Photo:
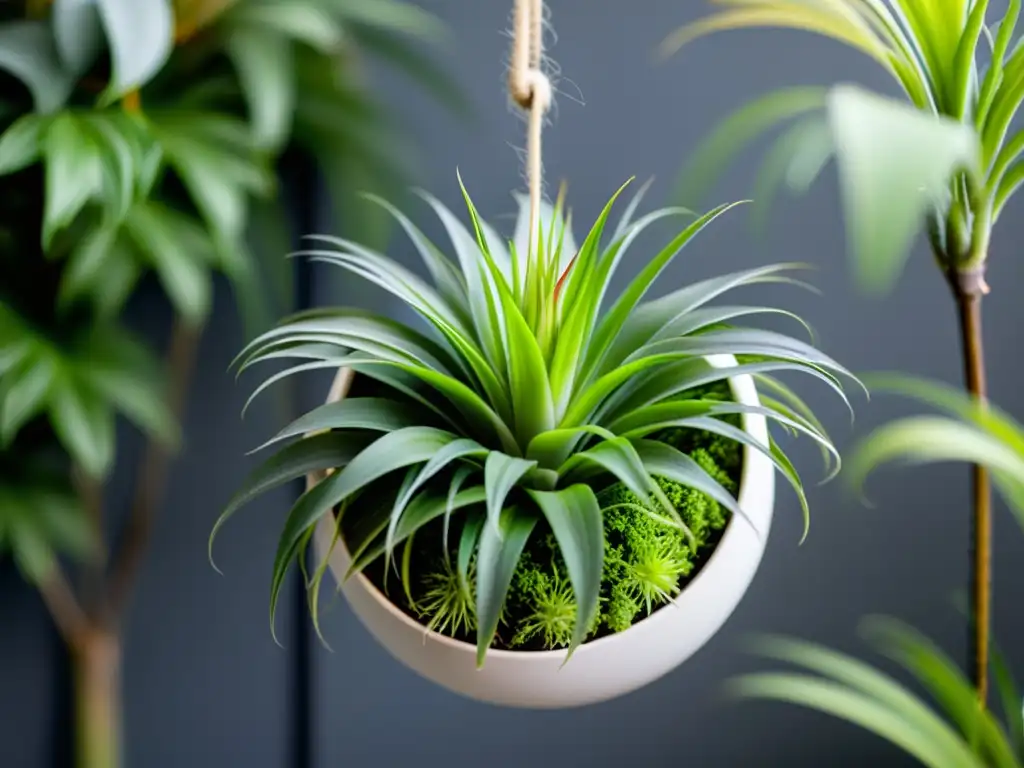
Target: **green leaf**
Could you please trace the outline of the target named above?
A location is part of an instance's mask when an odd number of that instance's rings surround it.
[[[374,0],[370,3],[347,0],[330,0],[330,4],[345,20],[381,30],[408,35],[435,42],[443,40],[446,36],[446,28],[438,17],[413,4],[396,0]]]
[[[13,505],[9,501],[5,511],[11,518],[8,522],[15,563],[28,581],[41,584],[50,574],[54,561],[54,553],[40,528],[31,521],[32,510],[15,500]]]
[[[747,521],[759,537],[763,535],[753,524],[740,507],[734,497],[689,456],[661,442],[651,440],[639,439],[632,441],[646,469],[650,475],[667,479],[702,492],[735,514]]]
[[[426,417],[423,412],[409,404],[382,398],[361,397],[345,399],[320,406],[298,418],[271,439],[252,451],[254,453],[282,440],[299,435],[322,430],[368,430],[382,432],[391,432],[409,426],[423,426]]]
[[[770,688],[747,685],[763,676],[756,676],[740,682],[739,690],[746,695],[766,696],[801,703],[851,721],[893,742],[929,765],[979,768],[980,764],[960,737],[927,706],[901,685],[863,662],[813,644],[781,638],[766,638],[759,643],[758,652],[763,655],[797,665],[827,677],[827,682],[796,675],[771,675],[778,683]],[[828,692],[824,697],[814,694]]]
[[[43,245],[47,248],[57,230],[69,224],[92,196],[98,193],[102,187],[102,171],[99,152],[90,132],[84,129],[84,124],[71,114],[64,112],[52,119],[43,138],[43,144],[46,157],[46,194],[43,231]]]
[[[392,509],[391,516],[386,535],[386,556],[389,561],[393,548],[397,544],[396,533],[406,511],[414,495],[431,479],[451,465],[469,459],[483,459],[487,454],[487,450],[476,441],[464,438],[452,441],[440,449],[420,468],[412,468],[407,475],[407,480],[399,491]],[[454,499],[450,492],[445,507],[445,514],[450,514],[450,503]]]
[[[778,189],[784,185],[794,192],[803,193],[807,191],[835,151],[831,129],[824,115],[815,113],[796,122],[783,133],[772,146],[758,174],[753,193],[753,223],[756,232],[763,229],[769,218],[772,202]]]
[[[34,163],[40,157],[40,138],[47,125],[47,119],[39,115],[33,114],[25,114],[14,121],[0,137],[0,176],[16,172]]]
[[[30,419],[42,410],[46,403],[48,395],[55,378],[55,367],[48,355],[34,354],[23,360],[22,364],[6,375],[3,381],[5,385],[0,402],[0,441],[9,445],[20,428]]]
[[[460,491],[449,500],[444,495],[436,495],[424,492],[415,497],[405,510],[394,535],[394,546],[406,542],[417,531],[428,523],[445,514],[450,505],[452,511],[478,506],[484,501],[485,493],[483,487],[477,486]],[[388,524],[388,515],[383,515],[383,521],[374,532],[378,537],[367,542],[363,547],[353,552],[353,561],[345,578],[360,571],[370,563],[386,553],[386,544],[383,535]]]
[[[280,148],[289,136],[296,97],[296,88],[291,43],[278,35],[261,30],[239,27],[232,30],[227,42],[227,51],[237,72],[248,105],[256,146],[272,150]]]
[[[75,77],[61,66],[49,25],[44,21],[11,21],[0,26],[0,67],[23,81],[32,94],[36,111],[45,114],[56,112],[64,105],[73,88]]]
[[[325,8],[316,0],[288,0],[288,2],[250,3],[240,4],[232,13],[233,18],[250,26],[265,29],[275,34],[285,35],[324,53],[334,53],[343,42],[344,35],[340,27]]]
[[[140,251],[148,256],[175,308],[189,323],[200,323],[208,315],[212,301],[212,279],[202,259],[209,258],[210,246],[201,229],[193,222],[182,215],[151,202],[135,205],[126,222],[126,229]]]
[[[901,272],[915,235],[929,206],[945,196],[954,171],[963,170],[979,176],[980,151],[979,138],[972,128],[946,118],[926,114],[914,108],[851,86],[838,86],[829,93],[829,119],[835,140],[837,161],[850,250],[857,277],[865,288],[874,291],[886,290]]]
[[[747,698],[763,698],[805,706],[848,721],[885,739],[904,750],[930,768],[981,768],[982,764],[974,759],[966,745],[954,740],[951,730],[940,739],[923,734],[905,720],[902,711],[896,711],[871,697],[841,685],[810,676],[787,673],[759,673],[745,676],[734,680],[731,687],[735,694]],[[937,724],[946,727],[936,717]]]
[[[494,637],[513,575],[527,541],[537,522],[536,516],[528,514],[513,506],[502,513],[497,530],[492,525],[484,525],[480,533],[476,569],[477,667],[482,669],[486,656],[486,652]]]
[[[862,486],[866,477],[875,467],[893,460],[915,463],[929,463],[941,461],[960,461],[980,464],[989,468],[994,472],[1018,478],[1024,476],[1024,456],[993,436],[974,427],[946,418],[931,416],[918,416],[897,420],[875,430],[857,448],[849,463],[848,476],[856,488]],[[1024,525],[1024,510],[1017,511]]]
[[[179,438],[179,429],[166,398],[165,388],[160,376],[153,376],[156,362],[149,357],[148,350],[124,339],[99,334],[97,339],[90,345],[81,374],[97,393],[108,399],[115,408],[146,433],[169,447],[176,445]],[[132,344],[134,348],[125,355],[124,344]]]
[[[528,472],[536,466],[536,462],[510,456],[497,451],[492,451],[487,456],[484,468],[484,482],[487,493],[487,516],[492,528],[497,532],[499,527],[502,509],[510,492]]]
[[[96,0],[105,29],[112,60],[112,78],[108,91],[108,97],[116,98],[147,83],[163,66],[171,53],[173,45],[174,21],[170,0]]]
[[[585,371],[589,372],[599,365],[608,349],[614,342],[637,305],[661,273],[690,240],[717,218],[741,203],[734,203],[719,206],[698,219],[685,229],[647,263],[638,275],[632,280],[607,313],[599,326],[586,352],[586,360]]]
[[[998,768],[1019,768],[1019,764],[990,712],[979,710],[976,691],[961,671],[926,638],[901,622],[881,617],[873,617],[864,624],[864,632],[884,653],[914,674],[949,715],[968,739],[977,737],[983,750]]]
[[[1017,754],[1024,755],[1024,700],[1014,679],[1012,671],[1005,657],[995,646],[992,650],[992,673],[999,696],[1004,718],[1007,724],[1008,735],[1011,747]]]
[[[428,427],[408,427],[385,435],[377,439],[355,457],[340,471],[331,475],[301,497],[292,509],[286,521],[275,557],[271,590],[271,621],[272,627],[277,598],[288,567],[296,555],[299,542],[306,531],[331,509],[346,501],[371,483],[390,472],[426,461],[455,437],[451,433]]]
[[[82,386],[74,377],[63,371],[54,382],[51,397],[51,415],[55,431],[73,458],[89,476],[99,479],[105,476],[113,466],[114,450],[114,418],[111,409],[98,397]]]
[[[306,437],[282,448],[249,473],[214,525],[209,541],[210,558],[212,563],[212,550],[215,537],[224,524],[240,509],[259,496],[277,487],[313,472],[345,466],[365,449],[371,440],[363,436],[340,433],[324,433]]]
[[[952,114],[962,120],[968,116],[968,103],[977,73],[976,57],[977,47],[985,21],[985,17],[989,4],[988,0],[973,0],[973,6],[958,43],[952,67],[949,98]]]
[[[655,483],[647,472],[642,460],[629,440],[622,437],[614,437],[604,440],[593,447],[572,456],[559,470],[559,476],[567,482],[577,479],[583,480],[591,474],[587,472],[580,472],[576,469],[589,465],[612,475],[626,487],[640,498],[645,500],[654,495],[667,514],[679,520],[678,513],[659,486]]]
[[[77,499],[71,494],[60,490],[40,489],[26,493],[26,501],[30,505],[34,524],[54,549],[79,557],[86,556],[99,545],[88,518],[82,511]]]
[[[105,114],[86,115],[82,126],[91,131],[100,157],[100,166],[105,193],[102,200],[107,216],[117,222],[123,221],[135,199],[137,171],[136,173],[134,138],[129,132],[127,121]]]
[[[556,492],[529,491],[551,527],[566,565],[577,604],[577,615],[566,661],[585,639],[591,628],[598,609],[604,560],[604,533],[601,510],[593,491],[589,486],[577,484]]]
[[[820,87],[794,87],[775,91],[751,101],[719,123],[714,130],[691,154],[693,159],[681,173],[676,185],[674,198],[686,205],[697,205],[706,196],[712,184],[741,151],[756,138],[784,121],[809,113],[823,110],[826,104],[826,90]]]
[[[132,258],[131,253],[126,253],[123,247],[117,253],[118,234],[116,230],[106,227],[91,230],[78,240],[67,261],[61,277],[61,284],[57,303],[62,309],[92,290],[96,289],[99,279],[106,276],[106,267],[110,261],[120,258]]]
[[[103,31],[96,0],[53,0],[52,15],[53,36],[61,61],[68,72],[77,76],[85,72],[92,64],[98,55],[103,43]]]

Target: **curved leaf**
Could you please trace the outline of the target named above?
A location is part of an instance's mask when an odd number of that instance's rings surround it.
[[[285,523],[275,557],[271,590],[271,621],[272,625],[278,595],[289,566],[295,556],[304,533],[331,509],[341,505],[372,482],[393,471],[426,461],[455,438],[451,433],[428,427],[409,427],[386,434],[377,439],[349,461],[341,470],[329,476],[304,494],[293,507]]]
[[[336,402],[327,403],[312,410],[295,420],[271,439],[252,451],[257,452],[279,441],[307,433],[323,430],[369,430],[381,432],[390,432],[409,426],[424,426],[424,414],[411,405],[383,398],[364,397],[360,398],[346,398]]]
[[[118,97],[145,84],[162,68],[172,50],[174,29],[173,13],[169,0],[96,0],[104,24],[112,58],[112,79],[110,85],[110,96]]]
[[[856,275],[864,287],[876,291],[887,289],[901,272],[915,233],[919,230],[923,215],[931,203],[945,195],[954,170],[966,170],[980,177],[980,141],[973,128],[949,119],[923,113],[911,107],[852,86],[839,86],[830,91],[828,111],[836,146],[836,155],[850,250]]]
[[[45,114],[54,113],[64,105],[73,88],[75,74],[62,68],[49,25],[43,21],[32,20],[8,22],[0,26],[0,67],[24,82],[33,96],[36,111]]]
[[[527,541],[538,519],[513,506],[502,513],[497,529],[489,524],[481,527],[478,549],[476,571],[477,661],[478,669],[483,666],[487,649],[494,638],[513,575]]]
[[[536,466],[536,462],[506,455],[497,451],[492,451],[487,456],[484,467],[484,482],[487,493],[487,518],[495,532],[499,531],[501,512],[509,493],[529,471]]]
[[[587,485],[577,484],[556,492],[529,491],[552,529],[565,563],[576,600],[577,612],[572,639],[567,654],[566,661],[589,634],[598,609],[604,560],[604,533],[601,509],[592,489]]]
[[[372,439],[368,436],[339,433],[323,433],[306,437],[285,447],[267,459],[248,474],[241,487],[218,518],[209,537],[209,555],[212,564],[212,550],[215,537],[224,524],[240,509],[257,497],[277,487],[313,472],[343,467],[364,450]]]

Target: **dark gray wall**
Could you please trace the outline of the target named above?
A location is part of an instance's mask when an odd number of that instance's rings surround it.
[[[727,766],[906,765],[896,751],[859,731],[818,715],[780,705],[724,703],[718,693],[723,678],[761,665],[741,654],[737,643],[751,631],[782,631],[861,653],[855,624],[866,613],[899,615],[929,634],[958,659],[965,649],[963,624],[950,606],[952,593],[966,585],[967,471],[959,466],[881,473],[870,486],[875,509],[865,509],[836,483],[816,488],[817,454],[810,445],[796,445],[793,456],[809,481],[813,516],[811,536],[801,548],[799,511],[792,496],[780,489],[774,530],[758,577],[733,618],[712,642],[679,670],[633,696],[584,710],[541,714],[493,708],[464,701],[419,679],[386,656],[338,599],[322,618],[333,653],[318,648],[314,659],[312,745],[316,767],[414,764],[612,766],[617,764]],[[226,530],[218,546],[219,577],[205,561],[205,541],[214,516],[251,464],[242,454],[277,424],[269,407],[259,408],[241,425],[237,416],[246,390],[223,372],[241,340],[224,292],[206,341],[188,419],[188,451],[178,467],[128,629],[127,692],[130,768],[233,766],[306,768],[290,758],[295,644],[286,640],[293,613],[290,602],[280,616],[287,649],[274,647],[265,624],[269,565],[288,492],[262,501]],[[549,184],[566,179],[577,222],[582,227],[627,177],[656,178],[647,206],[661,205],[685,151],[731,108],[768,87],[793,83],[828,83],[843,77],[886,87],[884,76],[854,54],[809,36],[785,33],[740,33],[702,41],[668,62],[656,65],[650,52],[672,28],[705,12],[700,2],[550,0],[559,42],[550,50],[566,77],[545,145]],[[798,311],[815,326],[821,347],[856,371],[899,369],[952,382],[959,381],[953,310],[942,281],[920,248],[894,295],[882,301],[862,299],[848,285],[834,181],[828,174],[807,198],[781,201],[767,235],[755,239],[741,212],[702,235],[662,280],[661,289],[727,270],[784,260],[812,261],[822,297],[782,289],[757,291],[758,298]],[[506,109],[502,63],[509,2],[434,1],[428,4],[453,26],[454,42],[445,59],[469,94],[478,114],[474,126],[461,125],[397,77],[377,72],[373,82],[409,122],[423,151],[422,184],[455,209],[458,205],[457,166],[482,213],[493,218],[513,212],[509,191],[519,185],[521,126]],[[0,767],[62,766],[60,652],[37,598],[5,570],[0,583]],[[1010,287],[1024,276],[1013,245],[1024,234],[1013,210],[1007,213],[994,245],[986,334],[994,399],[1024,419],[1017,331],[1023,316]],[[1024,576],[1013,564],[1024,552],[1024,538],[1001,506],[997,528],[996,630],[1003,646],[1020,647],[1024,630],[1018,607]],[[898,399],[856,400],[858,416],[852,428],[841,406],[815,387],[802,387],[843,448],[874,425],[909,410]],[[376,293],[321,271],[316,286],[316,302],[389,305]],[[748,196],[756,150],[716,191],[722,200]],[[413,215],[441,243],[440,230],[423,205]],[[164,327],[147,304],[137,310],[144,326]],[[418,268],[406,243],[396,241],[393,253]],[[334,229],[326,214],[319,229]]]

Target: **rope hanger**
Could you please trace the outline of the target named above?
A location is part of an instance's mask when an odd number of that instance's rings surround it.
[[[510,95],[517,105],[529,113],[526,151],[528,189],[530,204],[529,215],[531,248],[539,223],[542,194],[542,155],[541,142],[544,119],[552,101],[552,85],[542,69],[543,53],[543,0],[515,0],[512,42],[511,64],[508,83]]]

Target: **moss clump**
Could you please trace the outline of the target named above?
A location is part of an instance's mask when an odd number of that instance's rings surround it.
[[[600,609],[590,634],[599,635],[623,631],[678,595],[728,522],[729,512],[706,494],[659,477],[657,481],[695,537],[695,549],[682,530],[664,521],[664,514],[655,501],[643,499],[616,482],[597,496],[603,512],[605,533],[605,556]],[[576,607],[569,579],[553,536],[549,533],[530,544],[515,571],[507,605],[512,620],[510,647],[558,648],[567,646],[571,639]],[[730,439],[688,429],[689,456],[732,494],[736,492],[741,448]]]
[[[664,510],[653,499],[643,499],[616,482],[600,491],[597,496],[604,516],[605,554],[599,609],[588,634],[589,639],[623,631],[678,596],[712,551],[730,518],[728,510],[700,491],[660,478],[655,479],[694,536],[693,546],[684,531],[666,521]],[[568,647],[572,638],[577,606],[568,572],[553,533],[537,527],[514,572],[493,647],[523,650],[552,650]],[[463,584],[454,565],[456,551],[444,555],[438,523],[417,536],[413,570],[412,600],[406,601],[398,593],[390,596],[431,629],[473,643],[476,632],[474,558],[470,560],[468,578]],[[742,460],[742,446],[728,438],[695,429],[668,429],[651,437],[682,451],[733,495],[737,494]],[[731,397],[727,386],[712,386],[680,397],[727,400]],[[737,417],[720,417],[739,426]]]
[[[428,620],[427,627],[440,633],[454,636],[471,634],[476,628],[475,603],[473,593],[472,568],[469,569],[466,582],[461,579],[450,558],[442,557],[436,559],[435,566],[424,574],[422,578],[423,594],[414,607],[420,618]]]

